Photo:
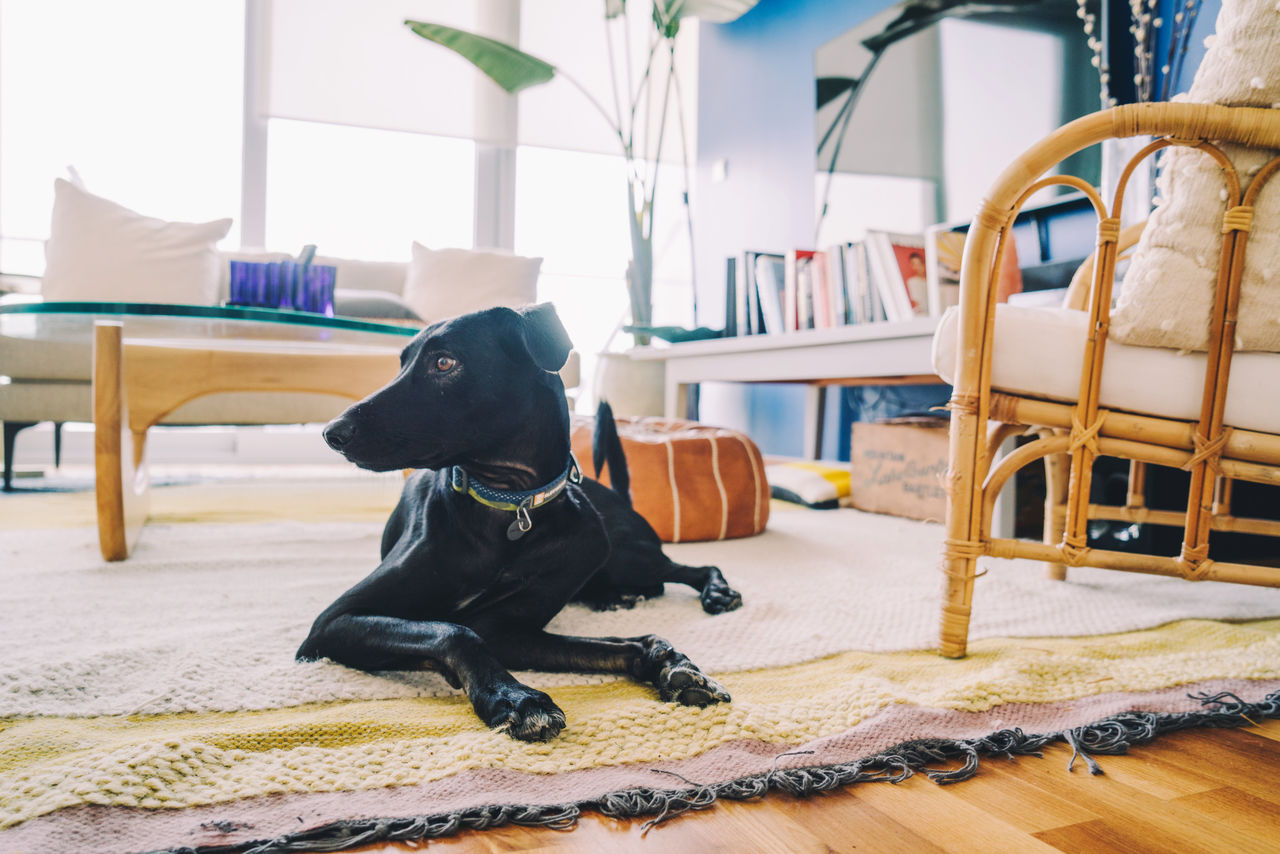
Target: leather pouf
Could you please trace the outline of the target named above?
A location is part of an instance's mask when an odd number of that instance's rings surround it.
[[[769,487],[765,477],[763,459],[756,445],[744,433],[691,421],[644,417],[616,419],[630,474],[633,507],[649,522],[664,542],[685,542],[745,537],[763,532],[769,516]],[[592,460],[593,417],[573,415],[571,447],[586,477],[594,476]],[[607,470],[598,479],[609,485]]]

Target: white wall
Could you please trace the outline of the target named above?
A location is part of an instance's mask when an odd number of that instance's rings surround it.
[[[936,28],[940,34],[945,184],[945,221],[966,221],[972,217],[989,187],[1009,162],[1063,122],[1061,89],[1046,86],[1046,81],[1056,80],[1063,66],[1062,40],[1051,34],[957,19],[945,19]]]

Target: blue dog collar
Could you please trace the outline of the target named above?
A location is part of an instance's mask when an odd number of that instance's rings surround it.
[[[517,540],[532,527],[530,511],[546,504],[561,494],[569,483],[579,483],[582,477],[576,458],[570,453],[566,468],[556,479],[545,485],[531,490],[521,491],[506,490],[493,488],[472,477],[459,465],[450,468],[450,485],[453,491],[467,494],[479,503],[492,508],[516,513],[516,518],[508,528],[507,535],[510,540]]]

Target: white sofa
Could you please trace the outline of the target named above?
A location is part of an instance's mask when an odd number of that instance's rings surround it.
[[[39,422],[91,421],[91,342],[55,343],[0,337],[0,376],[10,378],[7,383],[0,381],[0,420],[4,425],[4,489],[9,490],[14,439],[20,430]],[[253,425],[327,422],[350,403],[346,398],[326,394],[241,392],[211,394],[185,403],[164,419],[165,425]],[[416,323],[441,318],[420,318],[403,298],[411,263],[365,261],[317,256],[313,263],[337,266],[335,314]],[[483,288],[471,289],[450,288],[453,314],[493,305],[493,295]],[[227,298],[230,259],[269,260],[290,257],[284,253],[220,252],[222,270],[219,301]],[[579,382],[577,354],[573,354],[561,374],[567,388],[576,388]],[[3,297],[0,301],[38,298],[38,279],[16,287],[29,293]]]

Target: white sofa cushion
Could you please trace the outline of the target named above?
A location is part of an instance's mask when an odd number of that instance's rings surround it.
[[[993,389],[1060,401],[1072,401],[1077,398],[1089,316],[1083,311],[997,304],[991,384]],[[1103,408],[1195,421],[1199,416],[1206,354],[1129,345],[1107,340],[1099,399]],[[1234,354],[1225,412],[1225,423],[1238,428],[1280,433],[1280,354],[1248,352]],[[933,366],[945,381],[954,383],[959,313],[954,306],[944,314],[933,341]]]
[[[538,257],[525,257],[502,252],[455,249],[432,250],[414,241],[408,274],[404,284],[404,299],[424,321],[432,322],[494,306],[518,307],[536,302],[538,277],[542,259]]]
[[[114,301],[213,305],[218,299],[219,259],[215,244],[227,235],[233,220],[223,219],[205,223],[169,222],[141,214],[80,189],[68,181],[56,179],[50,237],[46,243],[46,267],[40,292],[47,301]]]

